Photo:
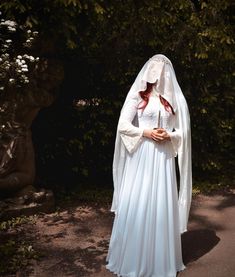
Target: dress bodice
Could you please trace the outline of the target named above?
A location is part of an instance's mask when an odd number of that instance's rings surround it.
[[[174,115],[173,115],[165,110],[164,106],[162,105],[160,101],[159,96],[155,95],[151,95],[148,103],[144,110],[139,109],[138,111],[138,115],[139,127],[148,128],[152,128],[150,129],[157,128],[163,128],[169,131],[172,131],[174,120]]]

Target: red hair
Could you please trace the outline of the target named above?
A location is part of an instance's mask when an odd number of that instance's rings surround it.
[[[140,91],[139,93],[142,99],[142,100],[138,108],[144,110],[148,104],[150,95],[151,92],[154,84],[148,83],[147,81],[147,86],[145,90],[144,91]],[[175,115],[175,113],[172,107],[168,101],[160,95],[159,94],[160,101],[163,106],[164,106],[165,110]]]

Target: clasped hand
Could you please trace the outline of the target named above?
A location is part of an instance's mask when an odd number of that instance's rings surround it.
[[[164,142],[170,140],[170,137],[166,130],[162,128],[156,128],[158,129],[149,130],[145,130],[144,132],[144,136],[149,138],[159,143],[160,142]]]

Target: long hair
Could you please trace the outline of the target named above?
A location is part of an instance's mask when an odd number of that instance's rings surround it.
[[[138,109],[144,110],[148,104],[150,95],[154,84],[150,83],[147,82],[147,85],[145,90],[144,91],[140,91],[139,93],[142,99],[141,103],[139,105]],[[175,115],[175,113],[172,107],[168,101],[160,95],[159,94],[160,101],[161,103],[164,107],[166,111]]]

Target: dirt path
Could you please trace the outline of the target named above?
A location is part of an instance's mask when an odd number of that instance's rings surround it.
[[[186,270],[177,275],[181,277],[231,277],[235,276],[235,264],[234,260],[235,250],[235,222],[234,218],[235,210],[235,194],[233,193],[225,195],[216,195],[212,197],[204,196],[200,195],[194,199],[189,224],[189,232],[184,234],[182,237],[182,243],[184,251],[183,256],[187,266]]]
[[[34,247],[44,255],[29,268],[27,268],[27,273],[21,273],[17,276],[42,277],[49,277],[53,276],[62,277],[113,277],[115,276],[105,269],[105,261],[113,220],[113,213],[109,212],[109,207],[103,208],[83,206],[68,209],[61,212],[47,215],[39,216],[37,222],[26,231],[34,237]],[[177,277],[230,277],[234,276],[235,268],[234,258],[235,250],[235,223],[234,219],[235,209],[235,194],[231,192],[212,196],[198,195],[193,199],[189,225],[189,231],[182,235],[183,255],[184,261],[187,267],[184,271],[179,273]]]

